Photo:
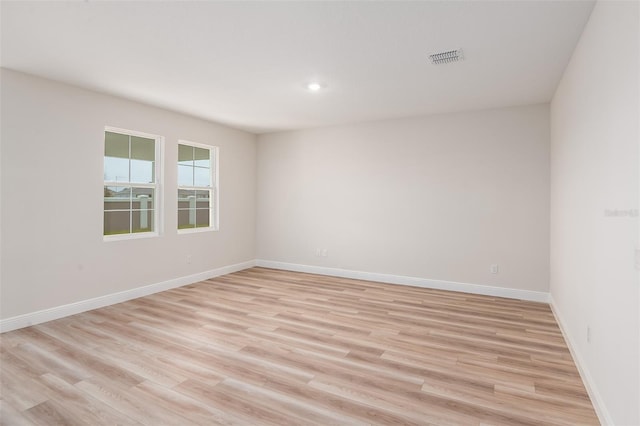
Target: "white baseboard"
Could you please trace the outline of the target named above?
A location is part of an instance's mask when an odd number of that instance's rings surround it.
[[[436,289],[455,291],[533,301],[540,302],[548,302],[548,293],[481,285],[394,275],[288,263],[264,260],[252,260],[162,282],[99,297],[0,320],[0,333],[14,330],[57,319],[148,295],[246,269],[255,266],[332,276]]]
[[[568,332],[565,322],[554,301],[553,296],[549,293],[549,304],[566,342],[585,387],[593,405],[600,422],[603,425],[614,425],[614,422],[602,398],[588,369],[584,360],[580,354],[576,349],[577,347],[574,340]]]
[[[94,298],[9,318],[0,321],[0,333],[14,330],[61,318],[110,305],[145,296],[155,293],[183,286],[219,276],[243,270],[255,266],[255,260],[226,266],[203,272],[173,279],[137,288]]]
[[[366,272],[334,268],[296,264],[274,261],[258,259],[255,265],[261,267],[293,271],[348,278],[372,281],[393,284],[407,285],[426,288],[446,290],[501,297],[547,303],[549,293],[483,285],[420,278],[387,274]]]

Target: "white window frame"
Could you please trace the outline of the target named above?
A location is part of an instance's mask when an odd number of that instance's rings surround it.
[[[162,214],[163,198],[162,194],[164,174],[163,162],[164,144],[164,136],[110,126],[105,126],[103,133],[103,151],[104,153],[105,135],[106,132],[110,132],[151,139],[155,139],[155,154],[154,169],[155,183],[149,184],[142,183],[122,182],[103,181],[103,186],[124,186],[144,188],[153,188],[155,197],[154,210],[154,230],[149,232],[141,232],[122,234],[108,235],[104,235],[104,200],[103,203],[103,242],[116,241],[137,239],[159,237],[163,228],[163,212]],[[104,161],[103,163],[103,178],[104,176]]]
[[[186,228],[180,229],[176,227],[178,234],[184,234],[219,231],[219,147],[180,139],[176,147],[176,151],[179,151],[179,145],[189,146],[208,150],[211,168],[210,173],[210,187],[190,186],[181,186],[177,181],[177,174],[176,178],[177,187],[176,192],[176,197],[179,190],[211,190],[210,201],[214,205],[209,210],[209,222],[210,226],[206,227],[202,227]],[[176,226],[178,222],[178,203],[176,203]],[[179,165],[178,157],[176,157],[176,172]]]

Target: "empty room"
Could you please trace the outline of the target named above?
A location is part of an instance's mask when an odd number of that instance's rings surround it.
[[[640,1],[92,1],[0,1],[0,425],[563,425],[640,426]]]

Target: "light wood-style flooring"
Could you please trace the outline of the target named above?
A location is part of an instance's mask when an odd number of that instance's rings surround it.
[[[1,335],[1,424],[6,425],[187,425],[191,424],[284,425],[586,425],[599,424],[592,405],[549,307],[545,304],[256,268]]]

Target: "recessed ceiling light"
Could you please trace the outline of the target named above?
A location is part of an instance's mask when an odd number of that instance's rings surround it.
[[[320,90],[322,87],[322,85],[318,82],[311,82],[306,85],[307,89],[312,92],[316,92]]]

